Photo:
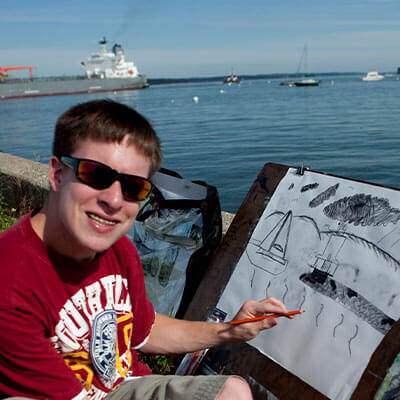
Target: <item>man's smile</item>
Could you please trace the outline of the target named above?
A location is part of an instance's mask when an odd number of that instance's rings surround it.
[[[87,214],[89,218],[100,224],[105,225],[112,226],[118,223],[118,221],[114,220],[105,219],[99,216],[89,212]]]

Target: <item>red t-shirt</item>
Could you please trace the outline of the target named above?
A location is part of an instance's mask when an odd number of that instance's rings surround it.
[[[126,378],[150,374],[150,368],[138,361],[137,348],[146,341],[154,321],[154,309],[146,297],[142,268],[137,251],[127,237],[123,237],[93,262],[77,262],[52,253],[32,229],[29,214],[0,235],[0,392],[10,396],[23,396],[41,399],[79,399],[86,395],[91,399],[100,399]]]

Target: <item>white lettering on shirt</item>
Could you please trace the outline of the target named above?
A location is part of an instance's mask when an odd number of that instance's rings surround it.
[[[51,339],[55,348],[60,349],[64,353],[87,349],[90,326],[95,316],[102,311],[114,309],[116,312],[124,314],[131,312],[131,303],[127,285],[127,280],[122,278],[121,275],[109,275],[79,290],[67,300],[63,307],[59,312],[60,319],[56,325],[55,330],[56,337]],[[102,303],[102,296],[105,301],[103,299],[104,306]]]

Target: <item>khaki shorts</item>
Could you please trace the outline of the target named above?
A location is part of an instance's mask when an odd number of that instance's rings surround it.
[[[104,400],[167,400],[171,399],[176,400],[214,400],[221,390],[224,384],[229,377],[218,375],[196,376],[155,375],[150,375],[134,379],[130,379],[123,383],[117,388],[106,396]]]

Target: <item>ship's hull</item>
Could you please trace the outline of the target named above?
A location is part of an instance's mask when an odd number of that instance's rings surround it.
[[[149,86],[144,75],[139,75],[138,77],[132,78],[95,79],[51,79],[25,80],[9,82],[0,82],[0,100],[31,97],[48,96],[76,94],[82,94],[102,92],[112,92],[142,89]]]

